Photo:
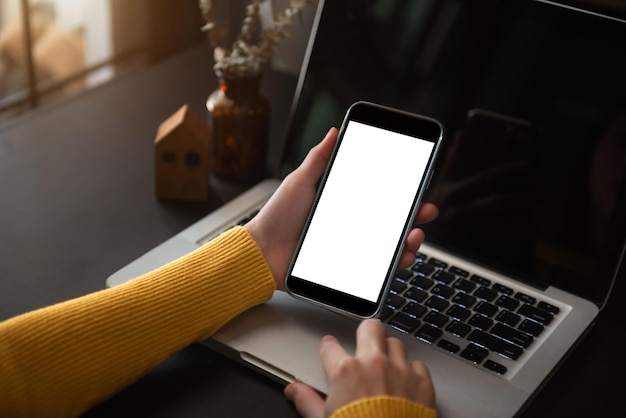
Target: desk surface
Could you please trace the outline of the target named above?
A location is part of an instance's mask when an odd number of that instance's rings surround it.
[[[153,141],[158,125],[186,102],[201,115],[205,115],[204,102],[217,83],[211,69],[210,52],[202,47],[188,51],[156,66],[125,75],[110,83],[60,103],[40,109],[0,128],[0,320],[34,309],[101,289],[108,275],[191,224],[238,193],[237,187],[214,183],[209,203],[159,202],[153,193]],[[89,417],[129,416],[180,417],[231,416],[236,417],[288,417],[299,416],[283,396],[281,386],[199,345],[193,345],[173,356],[136,383],[85,415]],[[623,329],[624,307],[612,300],[599,321],[524,413],[526,417],[607,416],[623,407],[620,381],[626,370],[618,335],[607,332],[613,327]],[[270,72],[264,77],[262,89],[273,102],[272,135],[282,137],[296,81],[292,76]],[[270,158],[276,158],[279,143],[273,142],[270,148]],[[623,296],[623,283],[619,281],[616,291]]]

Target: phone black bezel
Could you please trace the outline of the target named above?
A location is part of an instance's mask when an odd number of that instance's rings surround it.
[[[443,137],[443,126],[435,119],[368,102],[360,101],[350,106],[344,118],[339,132],[339,136],[327,168],[319,185],[316,196],[288,270],[285,285],[288,292],[294,296],[316,304],[362,318],[373,317],[377,315],[382,307],[390,282],[391,276],[396,268],[399,254],[413,219],[418,202],[426,188],[432,174],[432,167]],[[291,273],[317,205],[347,127],[350,121],[360,122],[372,126],[433,142],[434,146],[429,159],[426,172],[414,197],[413,210],[407,214],[404,231],[399,241],[385,279],[381,288],[376,303],[294,276]]]

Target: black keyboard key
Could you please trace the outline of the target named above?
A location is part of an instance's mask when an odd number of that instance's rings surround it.
[[[471,314],[470,310],[462,306],[458,305],[454,305],[450,307],[446,313],[447,315],[452,317],[461,321],[465,321]]]
[[[417,262],[420,263],[426,261],[428,257],[427,255],[419,251],[415,253],[416,259]]]
[[[508,370],[506,366],[500,364],[492,360],[487,360],[482,366],[496,373],[501,375],[505,374]]]
[[[404,305],[406,301],[404,297],[395,294],[389,293],[387,298],[386,301],[386,305],[387,305],[395,309],[397,309]]]
[[[473,291],[477,286],[477,284],[468,280],[460,278],[451,286],[458,290],[469,293]]]
[[[461,277],[465,278],[469,276],[469,272],[455,266],[452,266],[447,270],[454,274]]]
[[[452,321],[446,328],[445,330],[458,337],[463,338],[470,332],[472,328],[467,324],[462,322],[456,321]]]
[[[399,312],[394,315],[391,318],[388,322],[388,324],[407,333],[411,333],[421,325],[421,321],[418,319],[407,314],[402,312]]]
[[[420,289],[416,287],[409,287],[404,294],[405,297],[414,301],[418,302],[422,302],[427,298],[429,294],[424,290]]]
[[[515,360],[523,353],[523,349],[516,345],[478,329],[473,330],[467,338],[471,341],[490,350],[500,354],[508,358]]]
[[[521,318],[521,316],[514,313],[506,310],[503,310],[494,318],[498,321],[506,324],[510,326],[514,327],[520,322]]]
[[[548,312],[553,313],[551,314],[556,315],[560,312],[560,308],[558,307],[543,301],[539,301],[537,305],[537,307]]]
[[[480,363],[486,358],[488,354],[488,350],[475,344],[470,344],[461,352],[460,356],[476,364]]]
[[[433,294],[435,294],[445,299],[447,299],[451,297],[451,296],[455,294],[455,290],[452,288],[443,284],[437,284],[429,291]]]
[[[503,295],[498,298],[495,302],[496,305],[511,311],[516,309],[520,305],[520,301],[517,300],[505,295]]]
[[[437,344],[439,347],[453,354],[455,354],[460,350],[460,346],[457,345],[447,340],[443,339],[441,339]]]
[[[553,315],[551,313],[538,308],[527,304],[523,304],[518,310],[518,313],[536,321],[544,325],[548,325],[553,319]]]
[[[530,305],[534,305],[536,302],[536,298],[533,297],[521,292],[517,292],[513,297],[525,303]]]
[[[384,322],[385,321],[395,312],[393,308],[390,307],[385,305],[386,306],[383,306],[379,315],[378,314],[378,319]]]
[[[413,265],[412,270],[417,273],[420,273],[421,275],[428,276],[434,272],[437,268],[434,265],[430,264],[420,263],[416,263],[418,264]]]
[[[493,325],[494,321],[491,319],[483,315],[479,314],[475,314],[468,322],[468,324],[476,328],[481,329],[486,331],[487,330]]]
[[[470,280],[477,283],[482,286],[488,287],[491,285],[491,281],[481,276],[475,274],[470,277]]]
[[[426,307],[417,303],[413,303],[411,302],[404,307],[402,311],[411,315],[418,318],[424,315],[428,310]]]
[[[491,330],[490,333],[496,336],[504,339],[524,348],[528,348],[534,340],[533,336],[513,328],[501,323],[496,323]]]
[[[403,292],[408,286],[401,280],[393,279],[390,285],[390,291],[394,293],[399,294]]]
[[[492,288],[500,293],[503,293],[507,295],[512,295],[514,292],[515,291],[511,288],[498,283],[495,283],[492,287]]]
[[[470,308],[476,303],[477,299],[473,296],[469,295],[465,293],[459,292],[452,298],[452,302],[458,304],[459,304],[468,308]]]
[[[446,269],[448,266],[449,265],[445,262],[441,260],[435,258],[431,258],[427,260],[427,263],[434,266],[439,269]]]
[[[491,317],[495,315],[498,311],[498,307],[490,303],[484,301],[480,301],[473,309],[475,311],[484,315],[488,317]]]
[[[486,286],[481,286],[472,294],[477,297],[485,300],[489,302],[491,302],[496,299],[497,295],[498,297],[498,292],[490,288],[484,287]]]
[[[433,273],[432,278],[438,281],[443,283],[448,284],[452,283],[456,278],[457,277],[453,274],[449,272],[443,270],[439,270],[434,275]]]
[[[443,331],[436,327],[432,325],[428,324],[424,324],[415,334],[416,337],[428,343],[432,343],[442,336]]]
[[[429,307],[438,311],[442,312],[446,310],[450,304],[448,301],[437,296],[431,296],[425,303],[425,305]]]
[[[405,282],[409,280],[413,277],[413,273],[409,270],[405,269],[401,269],[401,270],[396,271],[395,277],[400,279]]]
[[[416,276],[416,277],[411,280],[411,284],[425,290],[429,289],[434,285],[435,281],[426,277],[419,275]]]
[[[518,327],[519,331],[520,330],[536,337],[540,335],[543,331],[545,327],[541,324],[531,320],[527,319],[526,318]]]
[[[449,322],[449,317],[444,314],[441,313],[436,311],[431,311],[429,314],[424,317],[424,322],[430,323],[431,324],[439,328],[442,328],[445,324]]]

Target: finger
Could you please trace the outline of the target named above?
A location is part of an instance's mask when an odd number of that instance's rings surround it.
[[[416,258],[415,253],[413,252],[403,252],[401,255],[398,266],[399,269],[405,269],[409,267],[415,262]]]
[[[410,266],[414,263],[416,259],[415,255],[422,243],[424,242],[425,236],[424,232],[420,228],[415,228],[410,231],[407,235],[406,242],[402,253],[399,261],[398,268],[402,269]]]
[[[310,150],[299,168],[290,174],[285,180],[292,181],[304,182],[309,185],[314,185],[324,172],[330,160],[331,155],[337,139],[338,132],[336,128],[331,128],[322,141]]]
[[[411,362],[411,364],[412,369],[416,372],[416,374],[422,378],[427,380],[431,380],[431,377],[430,372],[428,368],[425,363],[419,360],[415,360]]]
[[[320,343],[320,358],[328,379],[331,380],[333,371],[337,370],[337,364],[344,358],[349,356],[348,354],[335,337],[328,335],[323,337]]]
[[[388,355],[392,362],[400,366],[405,367],[408,365],[408,357],[406,348],[404,344],[399,339],[392,337],[387,338],[387,351]]]
[[[324,417],[324,401],[316,391],[304,383],[296,382],[285,386],[284,393],[288,400],[294,403],[296,410],[305,418],[320,418]]]
[[[436,408],[436,393],[429,370],[425,364],[422,361],[416,360],[411,362],[411,366],[415,373],[420,379],[420,383],[418,384],[417,391],[414,396],[414,400],[424,405],[432,408]]]
[[[428,202],[422,202],[420,204],[416,218],[414,222],[417,225],[428,223],[434,221],[437,217],[439,213],[439,209],[435,204]]]
[[[413,254],[417,251],[424,241],[425,239],[425,234],[421,228],[415,228],[410,231],[407,235],[406,241],[404,249],[405,252],[409,252]]]
[[[356,352],[356,357],[370,353],[386,353],[387,348],[386,339],[386,335],[383,324],[379,321],[375,319],[367,319],[362,322],[357,329],[356,341],[357,345]]]

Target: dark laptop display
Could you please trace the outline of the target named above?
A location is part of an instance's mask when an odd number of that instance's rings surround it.
[[[291,123],[280,176],[295,168],[308,150],[330,126],[338,126],[345,109],[356,100],[367,100],[440,119],[446,129],[446,139],[441,161],[426,199],[437,203],[441,210],[439,219],[426,227],[428,241],[539,287],[557,286],[601,305],[616,273],[614,267],[624,251],[626,208],[624,176],[626,169],[626,61],[624,57],[626,23],[619,19],[536,1],[439,1],[326,0],[312,54],[308,58],[307,75],[302,86],[298,111]]]

